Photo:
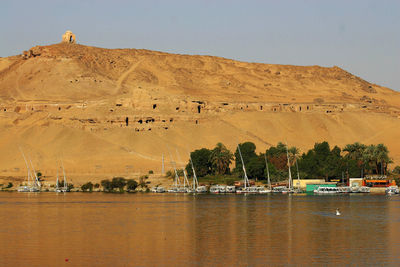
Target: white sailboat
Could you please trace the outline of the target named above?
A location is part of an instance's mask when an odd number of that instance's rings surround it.
[[[268,162],[267,159],[266,154],[264,154],[266,166],[267,172],[267,178],[268,188],[266,188],[259,190],[259,193],[263,194],[267,193],[271,193],[272,191],[270,178]]]
[[[296,160],[295,164],[296,163],[297,179],[297,186],[295,190],[294,189],[294,193],[302,193],[302,191],[300,187],[300,179],[298,166],[297,159]]]
[[[62,192],[60,190],[59,181],[58,168],[57,171],[56,178],[57,176],[56,182],[56,186],[55,191],[58,192]]]
[[[31,184],[30,178],[31,178],[29,166],[28,165],[24,154],[21,148],[19,148],[23,156],[27,169],[27,180],[25,185],[21,186],[18,188],[18,192],[30,192]]]
[[[68,185],[67,180],[63,163],[62,158],[61,161],[61,165],[63,173],[63,186],[61,187],[60,188],[59,181],[58,168],[57,171],[57,175],[56,188],[56,192],[61,193],[69,192],[70,191]]]
[[[35,179],[33,182],[33,184],[31,188],[31,192],[39,192],[41,187],[41,184],[38,177],[32,162],[30,158],[29,159],[31,166]]]
[[[194,166],[193,161],[190,154],[189,155],[190,161],[193,174],[193,181],[192,188],[191,188],[193,192],[198,193],[206,193],[207,191],[207,187],[205,186],[199,186],[198,182],[198,178],[197,178]]]
[[[238,151],[241,159],[243,172],[244,174],[243,180],[244,182],[244,187],[240,189],[236,190],[236,193],[249,193],[253,190],[250,189],[250,185],[249,181],[245,167],[245,166],[241,152],[239,144],[238,145]]]
[[[20,150],[27,168],[27,184],[18,188],[18,192],[38,192],[40,191],[40,187],[41,185],[38,178],[36,174],[31,160],[29,158],[31,167],[29,165],[24,153],[21,148],[20,146],[19,148]],[[35,181],[31,172],[31,168],[32,169],[35,177]]]
[[[174,183],[173,181],[173,185],[169,190],[168,188],[167,192],[172,193],[177,193],[179,192],[179,188],[180,182],[179,177],[177,173],[176,165],[169,150],[168,148],[168,150],[170,157],[171,161],[171,165],[173,166],[175,174]]]
[[[178,191],[182,193],[187,193],[191,192],[190,185],[188,179],[186,170],[184,164],[181,168],[183,172],[184,177],[183,178],[183,187],[180,187]],[[177,157],[180,163],[182,161],[179,154],[177,149],[176,148]]]
[[[282,193],[293,193],[293,186],[292,182],[293,184],[291,173],[290,161],[289,156],[288,149],[288,145],[286,144],[287,159],[288,163],[288,175],[289,173],[288,182],[288,186],[287,190],[283,190]]]

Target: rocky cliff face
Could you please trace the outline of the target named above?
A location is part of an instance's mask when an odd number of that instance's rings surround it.
[[[159,171],[161,167],[161,154],[168,156],[167,146],[174,150],[178,148],[182,161],[186,161],[188,150],[203,147],[211,147],[220,140],[233,150],[237,142],[249,140],[256,143],[260,151],[279,141],[284,140],[305,150],[318,141],[324,140],[340,145],[356,141],[371,143],[383,142],[389,146],[395,161],[400,162],[400,147],[397,143],[396,133],[400,128],[400,93],[365,81],[337,67],[327,68],[316,66],[309,67],[247,63],[217,57],[178,55],[144,50],[126,49],[112,50],[65,43],[55,45],[35,47],[19,56],[0,59],[0,126],[2,130],[0,145],[0,171],[5,176],[24,175],[24,162],[17,147],[22,146],[31,156],[38,168],[50,175],[55,173],[55,158],[62,155],[69,171],[79,179],[95,179],[103,176],[120,174],[125,176],[150,170]]]

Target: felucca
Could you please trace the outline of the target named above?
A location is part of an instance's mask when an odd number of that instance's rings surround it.
[[[31,165],[29,168],[29,165],[24,153],[21,148],[20,146],[19,148],[23,156],[27,169],[27,184],[18,188],[18,192],[40,192],[41,183],[40,182],[37,176],[31,160],[29,157],[30,165]],[[32,168],[34,175],[32,175],[31,170]],[[35,176],[35,180],[34,178]]]
[[[243,188],[236,190],[236,193],[251,193],[249,180],[247,174],[245,166],[241,152],[239,144],[238,145],[238,151],[241,159],[243,172],[244,173],[243,180],[244,184],[244,188]]]
[[[56,188],[56,192],[60,193],[61,192],[65,193],[70,191],[68,186],[66,177],[65,172],[65,171],[62,159],[61,160],[61,165],[63,173],[63,187],[61,187],[60,188],[59,183],[58,168],[57,171],[57,177]]]
[[[289,156],[288,149],[288,145],[286,144],[287,159],[288,165],[288,176],[289,174],[288,181],[288,187],[287,189],[282,191],[282,193],[293,193],[293,186],[292,182],[293,184],[291,173],[290,161]]]

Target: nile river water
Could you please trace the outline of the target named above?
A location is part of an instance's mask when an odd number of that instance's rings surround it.
[[[272,266],[293,265],[370,266],[385,265],[398,266],[400,262],[400,197],[379,195],[316,196],[260,195],[209,195],[139,194],[71,193],[64,194],[48,193],[5,193],[0,193],[0,266]],[[341,209],[342,216],[335,216],[335,208]]]

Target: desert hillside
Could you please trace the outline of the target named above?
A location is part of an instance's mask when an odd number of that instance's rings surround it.
[[[386,143],[396,164],[400,164],[400,144],[397,139],[400,128],[400,93],[368,82],[338,67],[276,65],[241,62],[218,57],[179,55],[136,49],[106,49],[66,43],[47,46],[37,46],[19,55],[0,59],[0,177],[4,179],[22,179],[26,172],[25,164],[20,152],[19,146],[28,154],[36,168],[52,179],[58,166],[57,159],[62,157],[68,174],[77,184],[86,181],[96,181],[118,175],[129,177],[146,173],[150,170],[160,174],[162,154],[165,158],[168,169],[171,156],[182,165],[187,161],[188,151],[203,147],[212,148],[219,140],[233,150],[238,142],[253,141],[260,152],[271,145],[283,140],[306,151],[316,142],[326,140],[332,144],[343,145],[357,141],[365,143]]]

